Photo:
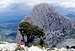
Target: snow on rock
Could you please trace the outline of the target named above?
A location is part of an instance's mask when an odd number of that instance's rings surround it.
[[[42,49],[36,46],[33,46],[29,48],[28,51],[44,51]]]
[[[10,50],[12,51],[13,50],[16,50],[14,49],[18,46],[16,45],[18,44],[14,43],[2,42],[4,43],[0,44],[0,49],[7,50],[5,49]]]
[[[32,46],[30,47],[24,47],[24,49],[22,50],[16,50],[17,51],[75,51],[75,49],[71,48],[70,49],[62,48],[58,49],[60,48],[43,48],[45,47],[41,48],[37,46]],[[0,51],[15,51],[16,48],[18,46],[14,43],[7,43],[5,44],[0,44]]]

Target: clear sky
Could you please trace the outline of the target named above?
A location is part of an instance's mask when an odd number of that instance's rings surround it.
[[[29,13],[26,12],[30,10],[30,8],[31,8],[35,5],[39,3],[47,3],[54,4],[56,6],[62,6],[64,8],[69,9],[73,9],[71,10],[75,9],[75,0],[0,0],[0,17],[1,17],[5,16],[3,17],[8,16],[15,16],[19,15],[23,16],[21,15],[25,16],[24,15]]]

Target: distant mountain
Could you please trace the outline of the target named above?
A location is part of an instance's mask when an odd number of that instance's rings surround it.
[[[70,33],[73,27],[73,23],[71,19],[69,17],[65,16],[64,16],[57,11],[56,8],[48,4],[44,3],[42,4],[36,5],[33,9],[31,18],[28,18],[24,20],[28,22],[29,22],[34,25],[38,26],[43,29],[44,29],[45,35],[46,33],[44,40],[45,42],[48,46],[49,47],[59,46],[57,44],[65,40],[65,39],[69,39],[72,38],[71,35],[71,33]],[[64,46],[66,46],[65,44]],[[62,47],[61,45],[60,47]],[[73,33],[73,35],[74,35],[74,34]]]
[[[14,37],[12,38],[15,39],[17,34],[17,32],[13,32],[8,35],[6,36],[10,37]]]
[[[72,19],[73,20],[75,20],[75,8],[65,8],[61,6],[55,6],[56,10],[60,12],[59,13],[68,17]]]
[[[19,17],[13,17],[13,18],[12,17],[3,17],[3,18],[0,17],[1,19],[0,19],[0,36],[1,37],[0,40],[2,40],[2,41],[7,41],[10,42],[10,41],[12,42],[12,41],[15,41],[16,40],[16,37],[15,37],[17,33],[16,32],[17,32],[17,27],[18,27],[18,25],[21,19],[22,19],[22,17],[19,18]],[[11,41],[11,40],[13,40]]]
[[[71,13],[73,12],[67,14],[65,15],[69,17],[73,20],[75,20],[75,12]]]
[[[16,40],[17,32],[11,32],[10,34],[6,35],[8,43],[9,42],[16,42]],[[10,39],[10,40],[9,41],[9,39]]]

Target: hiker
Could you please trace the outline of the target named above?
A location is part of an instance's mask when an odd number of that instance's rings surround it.
[[[19,29],[20,33],[20,37],[19,41],[20,47],[24,46],[23,47],[25,46],[25,41],[23,33],[22,35],[23,29]]]
[[[25,44],[22,39],[20,43],[20,48],[24,48],[25,46]]]

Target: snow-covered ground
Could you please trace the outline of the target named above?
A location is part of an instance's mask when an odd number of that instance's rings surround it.
[[[2,42],[4,43],[0,44],[0,50],[4,50],[2,51],[7,50],[11,50],[9,51],[16,50],[14,49],[18,46],[16,45],[18,44],[14,43]]]
[[[24,50],[16,50],[19,51],[75,51],[75,49],[71,49],[61,48],[60,49],[56,48],[51,49],[47,48],[41,48],[37,46],[32,46],[30,47],[24,47]],[[1,44],[0,45],[0,51],[15,51],[15,50],[17,47],[17,43],[11,43],[5,42]]]

